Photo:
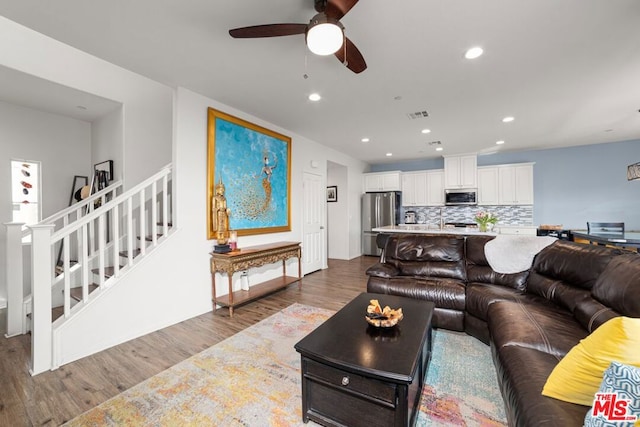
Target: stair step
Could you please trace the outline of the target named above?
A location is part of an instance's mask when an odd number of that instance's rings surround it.
[[[152,236],[146,236],[145,239],[147,241],[153,241]],[[157,234],[157,239],[158,239],[164,235],[162,234]],[[141,237],[139,236],[136,238],[139,240],[141,240]]]
[[[104,268],[104,273],[106,278],[109,278],[113,276],[115,272],[115,268],[113,266],[109,266]],[[93,273],[97,275],[100,274],[99,268],[96,268],[91,270],[92,272]],[[125,266],[121,265],[120,267],[121,269]]]
[[[75,287],[77,288],[72,288],[70,292],[70,297],[78,301],[82,301],[82,287]],[[89,294],[99,287],[98,286],[97,284],[91,284],[88,286]]]
[[[64,309],[63,305],[58,307],[53,307],[52,310],[52,321],[56,320],[63,315],[64,315]],[[30,313],[26,314],[27,318],[32,319],[32,313]]]
[[[128,251],[120,251],[119,254],[120,257],[128,258]],[[138,255],[140,254],[141,250],[138,248],[133,251],[133,256],[134,258]]]

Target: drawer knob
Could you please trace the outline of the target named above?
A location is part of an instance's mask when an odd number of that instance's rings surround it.
[[[348,376],[344,376],[342,379],[342,385],[345,386],[349,385],[349,383],[350,381]]]

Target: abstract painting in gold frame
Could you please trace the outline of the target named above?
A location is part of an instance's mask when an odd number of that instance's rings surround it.
[[[238,236],[291,231],[290,206],[291,138],[257,125],[209,107],[208,112],[207,190],[207,239],[215,239],[212,205],[215,184],[220,181],[224,184],[227,206],[230,210],[229,228],[236,231]]]

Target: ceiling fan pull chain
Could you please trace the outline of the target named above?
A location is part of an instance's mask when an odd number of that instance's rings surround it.
[[[347,48],[346,37],[343,31],[343,58],[344,56],[343,65],[346,67],[348,67],[347,53]]]

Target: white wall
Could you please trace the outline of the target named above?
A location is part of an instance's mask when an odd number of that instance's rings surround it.
[[[343,238],[349,235],[348,207],[349,203],[348,180],[348,169],[344,166],[332,162],[328,162],[327,181],[327,186],[336,186],[338,194],[337,202],[327,203],[327,221],[328,243],[328,257],[334,259],[349,259],[349,239]]]
[[[96,120],[91,123],[92,135],[92,157],[91,161],[92,165],[109,160],[113,160],[114,164],[114,175],[111,180],[117,181],[123,178],[124,149],[123,118],[123,110],[122,107]]]
[[[200,277],[191,279],[207,284],[210,280],[208,258],[208,252],[212,249],[214,242],[206,240],[206,219],[204,214],[206,206],[207,107],[212,107],[288,136],[292,138],[291,196],[292,232],[247,236],[241,236],[238,243],[240,247],[279,241],[302,241],[302,178],[305,171],[323,176],[326,182],[327,161],[343,164],[361,181],[360,174],[365,170],[366,164],[267,122],[185,89],[179,87],[177,98],[177,122],[175,164],[177,178],[178,222],[181,231],[189,236],[181,252],[189,257],[200,259],[198,270]],[[278,264],[253,271],[250,280],[254,282],[276,277],[282,272]],[[226,277],[217,277],[217,289],[220,294],[227,293]],[[346,204],[350,206],[351,191],[345,186],[344,191],[341,195]],[[358,209],[355,234],[360,238],[360,217]],[[234,290],[240,286],[239,277],[235,279]],[[290,268],[296,268],[295,262],[290,261]],[[359,210],[359,191],[356,203]],[[353,221],[348,221],[349,226],[353,226]],[[311,166],[314,160],[317,167]]]
[[[41,161],[41,174],[42,219],[68,206],[74,175],[89,175],[91,170],[91,125],[86,122],[15,105],[0,101],[0,224],[12,221],[10,161],[14,159]],[[5,271],[5,246],[6,228],[0,226],[0,271]],[[0,274],[0,300],[6,298],[6,275]]]
[[[173,92],[171,88],[85,53],[27,28],[0,16],[0,53],[0,65],[120,103],[124,105],[123,117],[124,153],[122,164],[125,188],[129,188],[155,173],[163,166],[171,162],[172,125],[173,113],[172,109]]]

